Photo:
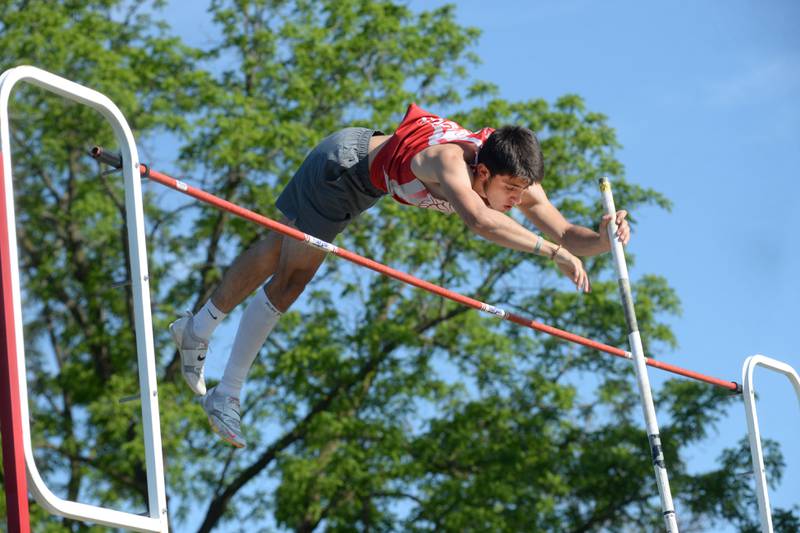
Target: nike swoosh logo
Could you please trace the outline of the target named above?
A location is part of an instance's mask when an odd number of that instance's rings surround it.
[[[212,318],[212,319],[217,320],[218,318],[218,317],[213,315],[209,309],[207,309],[207,311]]]
[[[205,360],[206,356],[204,355],[202,356],[198,356],[197,359],[199,361],[201,361]]]

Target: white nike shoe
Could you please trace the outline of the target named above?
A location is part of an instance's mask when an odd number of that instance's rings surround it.
[[[213,430],[226,442],[237,448],[242,448],[246,447],[246,442],[242,435],[240,423],[240,402],[238,398],[226,395],[217,391],[217,387],[213,387],[208,393],[200,399],[201,404],[207,415],[210,424]]]
[[[192,313],[187,311],[185,315],[169,325],[169,329],[174,339],[181,357],[181,369],[184,379],[195,394],[206,395],[206,387],[204,377],[204,365],[209,343],[195,336],[192,329]]]

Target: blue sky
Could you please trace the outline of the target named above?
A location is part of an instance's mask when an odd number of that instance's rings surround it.
[[[617,154],[625,166],[628,179],[664,193],[675,205],[669,214],[653,208],[634,213],[637,222],[629,249],[638,257],[630,275],[635,279],[648,272],[664,276],[682,299],[683,315],[671,321],[680,345],[677,350],[657,355],[666,361],[724,379],[740,381],[744,358],[759,352],[800,368],[800,348],[793,338],[800,306],[800,254],[794,232],[800,191],[800,3],[789,1],[680,1],[656,3],[625,1],[552,0],[539,2],[463,0],[457,3],[458,22],[483,30],[477,51],[484,62],[472,72],[474,78],[494,81],[504,99],[521,100],[541,97],[551,101],[568,92],[582,95],[590,109],[606,114],[623,147]],[[780,441],[788,466],[782,485],[770,494],[773,505],[784,506],[800,503],[800,459],[794,451],[800,449],[800,406],[787,379],[762,370],[756,373],[762,435]],[[693,449],[690,464],[698,470],[710,467],[722,448],[733,445],[747,432],[743,408],[736,404],[708,442]],[[190,9],[188,1],[170,1],[162,15],[192,45],[206,45],[215,32],[200,10]],[[419,10],[445,3],[414,1],[409,4]],[[668,376],[651,369],[651,380],[656,387]]]
[[[800,37],[800,4],[791,1],[762,3],[753,1],[644,3],[629,1],[594,2],[573,0],[536,2],[458,2],[458,20],[483,29],[478,52],[485,62],[472,73],[499,85],[501,96],[514,101],[540,96],[550,101],[567,92],[582,95],[590,109],[606,114],[623,147],[617,157],[624,163],[628,179],[664,193],[675,205],[670,213],[648,208],[634,214],[638,222],[629,248],[638,258],[630,273],[634,279],[648,272],[663,275],[675,289],[682,301],[683,315],[671,322],[680,345],[674,352],[657,354],[666,361],[724,379],[741,381],[741,366],[746,357],[759,352],[800,368],[800,351],[793,337],[800,308],[800,254],[793,228],[800,213]],[[762,436],[780,441],[788,467],[782,485],[770,494],[773,505],[786,506],[800,502],[800,405],[787,379],[760,369],[755,376]],[[719,427],[718,435],[694,449],[690,462],[697,470],[709,466],[723,447],[732,445],[747,432],[743,408],[737,404]],[[668,376],[653,369],[650,373],[654,387]],[[416,2],[411,5],[421,7],[432,3]]]

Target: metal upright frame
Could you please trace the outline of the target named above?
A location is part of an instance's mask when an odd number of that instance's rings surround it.
[[[772,533],[773,529],[770,505],[761,442],[756,406],[755,389],[753,377],[754,371],[757,366],[783,374],[789,379],[800,402],[800,378],[795,370],[787,364],[762,355],[754,355],[747,358],[742,368],[743,397],[754,472],[756,490],[762,533]]]
[[[54,514],[104,525],[142,531],[167,533],[168,526],[152,329],[142,196],[137,152],[132,133],[123,115],[112,101],[100,93],[32,66],[21,66],[5,71],[0,78],[0,158],[2,162],[2,180],[0,248],[3,300],[4,364],[0,370],[7,370],[3,380],[8,387],[2,394],[17,397],[2,405],[4,460],[14,460],[14,472],[20,471],[23,457],[31,492],[40,504]],[[147,516],[119,511],[62,499],[51,492],[40,475],[33,456],[28,406],[15,219],[8,106],[11,91],[20,80],[93,108],[101,113],[111,126],[118,144],[122,148],[126,217],[132,277],[135,327],[143,424],[149,507]],[[26,480],[20,476],[6,474],[6,495],[11,528],[29,531]]]

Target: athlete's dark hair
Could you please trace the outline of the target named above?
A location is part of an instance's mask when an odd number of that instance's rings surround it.
[[[492,176],[499,174],[514,176],[526,179],[530,184],[542,182],[544,171],[543,159],[539,143],[533,131],[524,127],[512,125],[499,128],[490,135],[479,151],[477,162],[485,165]]]

